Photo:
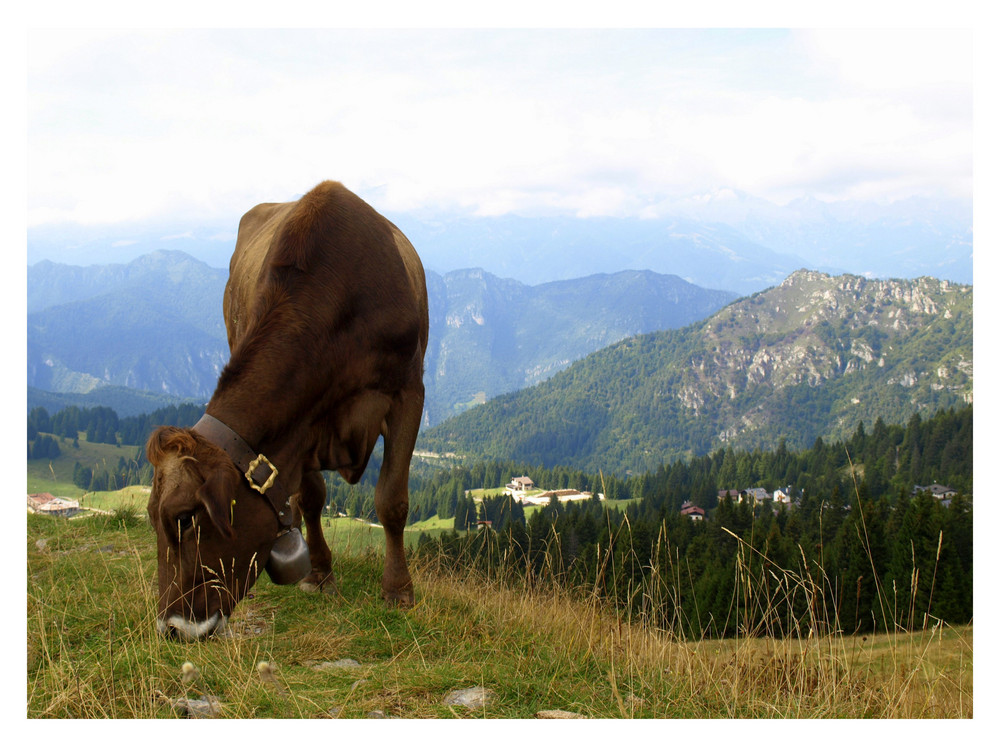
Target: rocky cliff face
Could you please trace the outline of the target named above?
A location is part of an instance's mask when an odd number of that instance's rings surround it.
[[[924,396],[928,393],[949,393],[965,404],[973,402],[973,372],[971,342],[972,287],[930,278],[911,280],[872,280],[852,275],[834,276],[802,270],[790,275],[780,286],[741,300],[716,314],[704,324],[701,344],[686,366],[677,395],[683,404],[697,415],[710,401],[735,400],[762,387],[775,391],[796,386],[820,387],[842,379],[841,389],[857,388],[845,404],[859,405],[874,393],[865,388],[876,384],[917,405],[939,398]],[[741,418],[743,428],[762,427],[774,418],[750,413]]]

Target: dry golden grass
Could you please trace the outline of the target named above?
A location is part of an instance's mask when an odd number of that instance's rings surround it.
[[[418,571],[419,583],[429,597],[454,601],[513,628],[547,631],[564,646],[574,660],[597,660],[606,667],[619,718],[635,717],[638,706],[655,717],[735,718],[752,717],[781,718],[972,718],[972,629],[939,626],[930,631],[868,636],[830,635],[796,639],[753,637],[688,642],[638,624],[629,624],[602,603],[555,588],[533,593],[494,581],[443,574],[436,568]],[[663,696],[650,702],[635,693],[656,693]]]
[[[447,573],[430,563],[413,563],[418,603],[408,611],[386,609],[377,595],[382,559],[369,549],[334,556],[340,595],[309,594],[261,581],[237,608],[228,635],[190,644],[166,640],[155,633],[154,589],[155,543],[148,526],[119,526],[112,517],[63,522],[46,517],[28,517],[27,714],[33,718],[176,718],[180,714],[169,705],[179,698],[214,699],[223,718],[364,718],[376,711],[404,718],[531,718],[541,710],[560,709],[593,718],[966,718],[972,717],[972,629],[935,628],[928,631],[867,638],[837,635],[785,640],[752,635],[729,640],[688,641],[627,621],[592,596],[551,585],[531,590],[522,583],[467,573]],[[486,710],[468,711],[443,704],[447,692],[479,684],[496,694]],[[357,659],[361,668],[319,671],[310,663]]]

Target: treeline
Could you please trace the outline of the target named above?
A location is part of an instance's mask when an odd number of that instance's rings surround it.
[[[88,491],[98,491],[117,490],[130,485],[148,485],[152,484],[153,470],[152,465],[146,460],[144,448],[139,446],[130,460],[121,455],[114,465],[104,461],[89,467],[76,462],[74,466],[73,482],[76,486]]]
[[[639,499],[620,509],[595,500],[544,506],[525,521],[509,521],[499,529],[446,533],[436,540],[423,536],[418,551],[458,570],[471,567],[514,576],[529,584],[558,583],[601,596],[634,616],[689,636],[727,636],[736,634],[803,635],[835,629],[851,633],[918,627],[938,620],[964,624],[972,620],[972,407],[943,412],[924,420],[915,415],[905,428],[877,422],[868,433],[860,424],[852,438],[832,445],[819,441],[806,451],[743,452],[719,451],[712,455],[662,466],[658,471],[625,479],[620,494]],[[717,498],[720,489],[790,486],[798,502],[788,506]],[[946,503],[913,486],[945,482],[959,493]],[[696,522],[678,511],[687,500],[706,509],[706,519]]]
[[[114,490],[137,484],[150,485],[154,471],[145,456],[145,443],[154,429],[161,425],[191,426],[201,417],[204,408],[192,405],[169,405],[148,414],[120,418],[111,408],[100,406],[91,408],[71,406],[62,409],[51,417],[44,407],[32,408],[27,417],[27,459],[55,459],[63,454],[60,441],[78,448],[81,433],[87,442],[136,447],[132,457],[119,456],[116,462],[105,460],[89,465],[75,463],[72,481],[77,487],[89,491]]]
[[[82,432],[89,443],[142,446],[155,428],[161,425],[172,425],[190,428],[204,413],[204,407],[186,404],[161,407],[151,413],[120,418],[113,409],[101,406],[91,408],[74,406],[63,408],[51,417],[44,407],[33,408],[27,415],[27,435],[29,444],[38,440],[41,433],[78,442],[79,436]]]
[[[729,448],[707,455],[660,465],[657,470],[633,476],[593,473],[562,466],[548,468],[521,461],[488,461],[431,472],[411,466],[409,524],[432,518],[455,519],[468,514],[468,491],[505,485],[513,476],[528,475],[547,490],[571,488],[601,494],[611,501],[649,498],[651,503],[664,502],[670,510],[678,510],[686,500],[707,510],[716,508],[718,491],[753,487],[786,488],[796,493],[850,496],[856,480],[861,489],[874,496],[911,491],[915,484],[943,483],[969,494],[972,488],[972,407],[958,411],[946,410],[926,419],[914,414],[907,425],[887,425],[879,418],[868,431],[860,422],[850,440],[827,443],[818,438],[810,449],[791,452],[782,442],[775,451],[739,451]],[[327,480],[328,509],[333,513],[375,521],[374,487],[382,459],[376,451],[359,485],[351,486],[331,475]],[[487,521],[481,510],[467,522]]]

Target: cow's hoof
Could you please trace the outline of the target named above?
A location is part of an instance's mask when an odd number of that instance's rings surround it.
[[[398,591],[389,591],[383,590],[382,596],[389,608],[411,608],[414,604],[414,594],[412,588]]]
[[[336,583],[332,574],[328,574],[322,578],[317,574],[313,573],[298,583],[298,588],[303,591],[310,593],[319,592],[331,595],[336,595],[338,591]]]

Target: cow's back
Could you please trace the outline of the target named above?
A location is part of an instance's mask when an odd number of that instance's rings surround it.
[[[415,352],[422,361],[428,335],[428,313],[424,272],[416,251],[398,228],[338,182],[323,182],[296,202],[266,203],[252,208],[241,220],[224,300],[224,312],[230,349],[234,354],[241,343],[258,334],[256,326],[268,304],[261,299],[289,298],[298,310],[292,314],[297,330],[305,325],[331,344],[331,351],[353,349],[355,356],[359,353],[358,342],[381,356],[375,367],[397,371]],[[397,361],[390,366],[384,355],[388,352]]]
[[[294,201],[283,203],[266,203],[255,206],[241,218],[235,249],[230,262],[230,272],[223,299],[223,309],[229,347],[232,352],[247,330],[254,299],[258,296],[264,275],[264,266],[274,235],[284,220],[298,203]]]

